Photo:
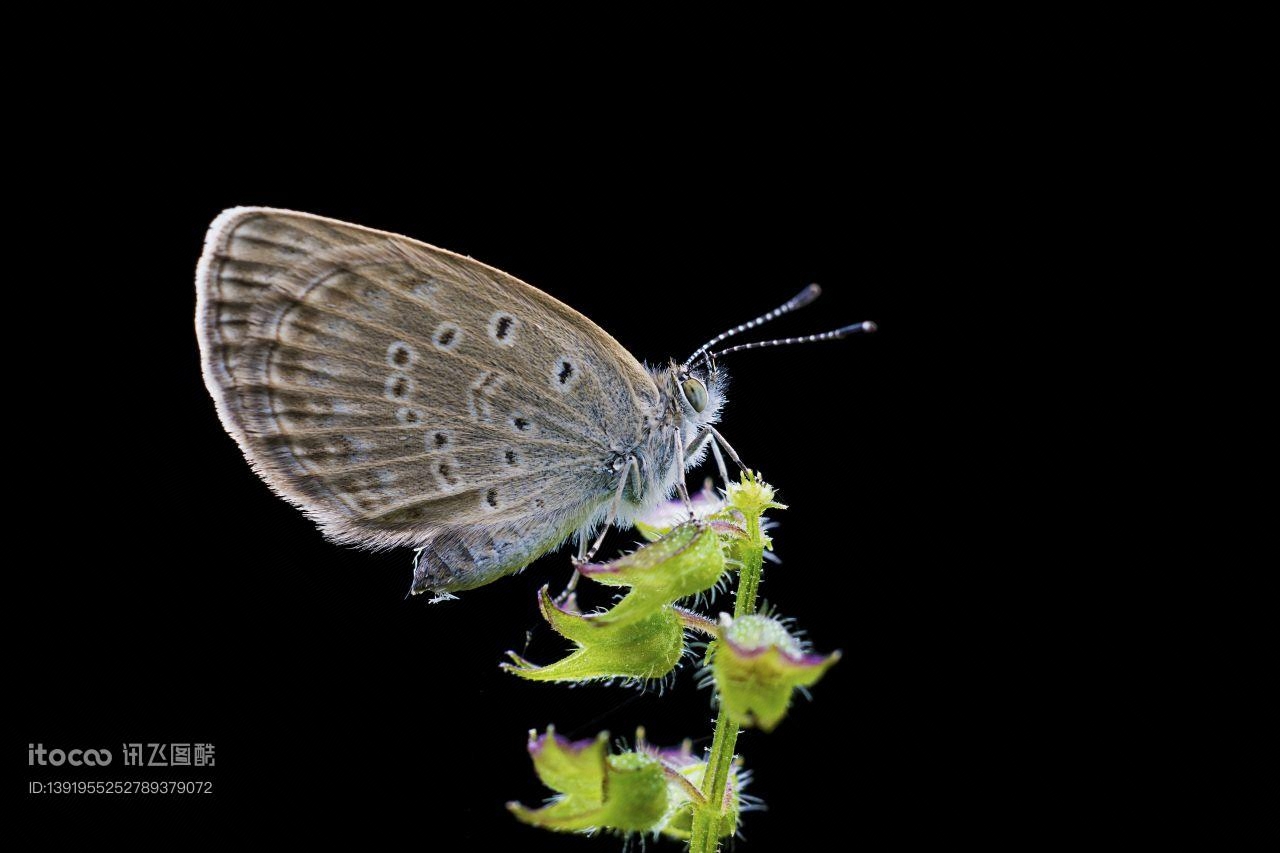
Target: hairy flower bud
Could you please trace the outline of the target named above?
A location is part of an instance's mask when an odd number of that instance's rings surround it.
[[[826,656],[809,653],[803,643],[790,633],[780,620],[759,614],[746,615],[733,619],[724,613],[721,621],[718,641],[712,645],[709,657],[721,703],[741,724],[771,731],[786,715],[794,690],[814,685],[840,657],[839,651]]]

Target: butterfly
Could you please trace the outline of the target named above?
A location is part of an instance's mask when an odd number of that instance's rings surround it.
[[[518,571],[575,535],[581,560],[593,554],[609,525],[626,526],[677,491],[687,501],[683,472],[702,462],[710,446],[727,481],[721,448],[740,466],[741,460],[715,428],[724,402],[725,376],[714,357],[739,349],[829,339],[875,328],[866,322],[827,333],[710,351],[721,340],[808,303],[819,294],[816,284],[768,314],[716,337],[684,362],[647,368],[592,320],[528,284],[483,263],[412,239],[309,214],[245,206],[224,211],[211,224],[198,265],[196,325],[204,378],[222,423],[266,484],[309,516],[331,540],[374,548],[405,546],[417,549],[412,592],[445,597]],[[591,550],[585,543],[600,529]]]

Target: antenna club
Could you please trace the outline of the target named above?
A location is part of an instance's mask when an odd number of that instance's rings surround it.
[[[853,334],[875,332],[879,327],[873,322],[869,321],[865,321],[840,328],[829,334],[834,339],[838,339],[846,337]]]
[[[815,300],[821,295],[822,289],[817,283],[811,283],[779,310],[786,311],[791,311],[806,306]]]

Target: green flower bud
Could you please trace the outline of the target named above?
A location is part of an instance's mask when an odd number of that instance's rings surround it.
[[[652,679],[664,677],[674,669],[684,651],[684,626],[679,614],[670,607],[663,607],[634,621],[619,623],[607,621],[608,613],[584,615],[568,612],[557,607],[545,586],[540,593],[540,607],[544,617],[555,631],[576,643],[577,649],[561,660],[546,666],[535,665],[512,652],[507,652],[513,662],[500,665],[507,671],[530,680],[543,681],[584,681],[600,679]]]
[[[605,564],[590,564],[579,567],[582,575],[604,585],[631,587],[630,592],[616,605],[600,617],[606,622],[623,623],[642,618],[667,605],[712,588],[726,570],[723,548],[719,538],[707,522],[694,521],[678,526],[661,539],[643,546],[631,554]]]
[[[744,472],[739,483],[729,483],[727,491],[727,505],[742,512],[748,518],[758,517],[769,509],[786,509],[786,506],[774,500],[776,493],[775,489],[753,474],[749,476]]]
[[[766,731],[774,729],[787,713],[794,690],[814,685],[840,657],[839,651],[826,656],[809,653],[804,644],[793,636],[778,619],[757,614],[746,615],[733,619],[723,614],[718,638],[709,651],[710,664],[721,703],[744,726],[757,726]]]
[[[540,594],[540,610],[551,627],[578,647],[564,659],[546,666],[537,666],[508,651],[513,662],[502,665],[506,670],[527,679],[547,681],[583,681],[597,679],[657,679],[673,671],[684,651],[684,624],[697,616],[672,609],[674,602],[712,588],[727,569],[721,539],[708,522],[692,522],[678,526],[666,536],[610,563],[581,566],[582,575],[605,585],[630,587],[630,591],[611,610],[586,615],[558,608],[544,586]]]
[[[530,731],[529,751],[539,778],[557,794],[547,806],[534,810],[514,802],[507,804],[510,811],[522,822],[553,831],[584,832],[611,830],[620,833],[664,834],[681,840],[690,838],[693,807],[706,802],[699,791],[707,763],[692,756],[689,741],[678,749],[659,749],[646,744],[640,732],[636,750],[609,755],[607,732],[596,738],[574,742],[556,735],[552,726],[542,736]],[[730,836],[736,831],[741,801],[741,777],[737,772],[731,774],[720,838]]]
[[[578,831],[589,830],[603,825],[604,809],[604,787],[608,754],[608,733],[601,733],[596,739],[572,742],[555,734],[553,727],[549,727],[541,738],[531,730],[528,749],[539,777],[546,786],[557,792],[554,802],[535,811],[515,802],[508,803],[508,809],[521,821],[555,831]]]

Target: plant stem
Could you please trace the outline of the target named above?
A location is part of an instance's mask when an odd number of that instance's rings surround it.
[[[739,728],[737,723],[721,704],[718,710],[713,740],[704,777],[703,792],[707,801],[694,812],[690,853],[715,853],[719,848],[720,829],[723,821],[727,787],[734,760]],[[759,513],[747,518],[748,539],[739,545],[738,552],[741,563],[734,612],[735,618],[755,613],[757,608],[757,595],[762,572],[764,546]],[[708,654],[714,654],[714,640]]]

